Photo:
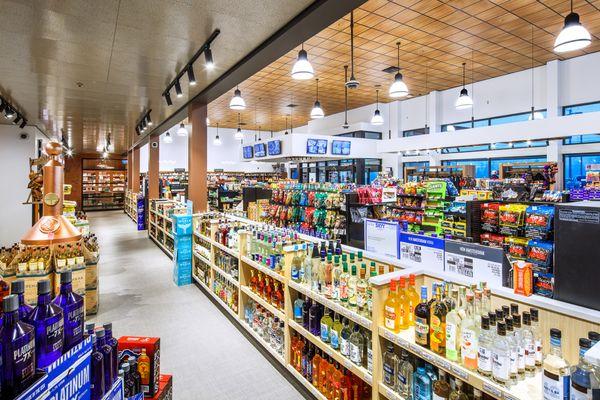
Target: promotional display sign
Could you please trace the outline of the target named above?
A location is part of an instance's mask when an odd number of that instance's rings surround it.
[[[140,196],[137,199],[137,229],[140,230],[145,230],[146,228],[146,224],[145,203],[145,198]]]
[[[383,221],[370,219],[365,219],[364,236],[365,250],[376,253],[395,258],[399,258],[399,236],[400,230],[398,222]]]
[[[400,258],[406,266],[415,267],[419,267],[434,271],[444,271],[444,253],[445,243],[444,239],[404,232],[400,233]]]
[[[457,241],[445,240],[445,272],[461,276],[475,282],[484,281],[492,288],[501,288],[508,277],[508,268],[505,268],[504,263],[505,258],[503,249],[489,247],[472,243],[468,243]]]

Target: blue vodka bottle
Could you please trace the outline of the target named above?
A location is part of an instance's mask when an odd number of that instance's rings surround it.
[[[98,347],[98,343],[95,335],[92,335],[92,340],[93,348],[91,356],[90,370],[91,380],[91,391],[90,400],[101,400],[107,389],[105,385],[104,358],[104,356]]]
[[[112,330],[112,323],[104,323],[103,326],[105,333],[105,338],[106,344],[110,346],[112,350],[113,369],[112,372],[113,379],[116,379],[118,374],[118,343],[117,339],[113,337]]]
[[[60,274],[60,292],[52,302],[54,305],[58,306],[63,310],[64,324],[64,346],[63,351],[66,352],[78,344],[83,340],[84,318],[84,302],[83,297],[73,292],[72,287],[72,271],[67,271]]]
[[[98,349],[103,354],[104,358],[104,365],[105,385],[107,388],[111,388],[116,378],[116,376],[112,374],[115,369],[113,365],[113,361],[112,348],[106,342],[105,330],[103,328],[99,328],[95,333],[96,334]]]
[[[25,287],[25,282],[20,279],[12,282],[11,287],[11,294],[17,295],[19,302],[19,310],[18,308],[19,315],[19,319],[23,322],[34,308],[25,303],[24,295]]]

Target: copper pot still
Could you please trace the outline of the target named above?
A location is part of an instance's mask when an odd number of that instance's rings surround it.
[[[64,167],[60,160],[60,156],[62,153],[62,146],[59,142],[51,141],[45,145],[45,151],[50,158],[47,163],[43,166],[43,195],[42,199],[43,209],[43,215],[34,226],[32,226],[21,240],[22,244],[35,246],[48,245],[77,241],[81,239],[82,234],[77,228],[73,226],[69,220],[62,215],[63,205],[63,197]]]

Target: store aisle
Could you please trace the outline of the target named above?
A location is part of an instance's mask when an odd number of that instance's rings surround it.
[[[92,231],[98,236],[100,244],[100,313],[92,320],[98,323],[112,321],[116,337],[124,334],[161,337],[161,372],[173,374],[175,400],[194,399],[226,400],[247,399],[300,399],[304,398],[244,336],[211,301],[203,292],[194,285],[177,288],[171,281],[172,262],[147,236],[147,231],[138,232],[133,222],[122,211],[88,212]]]

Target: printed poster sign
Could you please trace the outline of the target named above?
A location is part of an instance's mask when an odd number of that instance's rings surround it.
[[[399,224],[395,222],[375,220],[371,219],[365,219],[364,238],[366,252],[367,251],[373,252],[394,258],[399,258],[399,232],[400,234]]]
[[[503,269],[504,254],[502,249],[489,247],[477,244],[450,240],[445,240],[445,272],[457,275],[475,281],[486,281],[491,288],[499,288],[503,286],[504,279],[508,272]]]
[[[405,232],[401,232],[400,237],[400,258],[404,264],[410,267],[418,267],[434,271],[444,271],[444,255],[445,241],[441,238],[435,238],[428,236],[409,233]]]

